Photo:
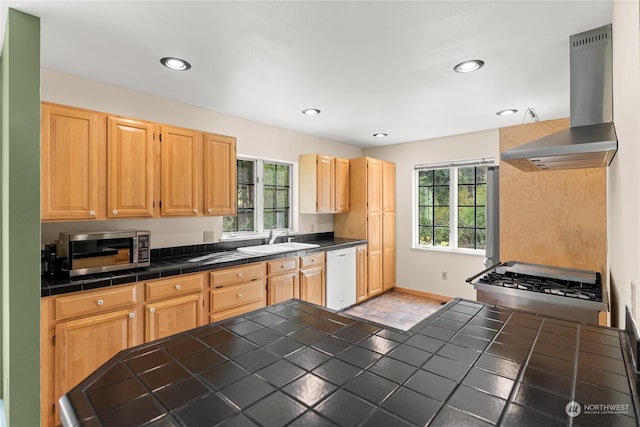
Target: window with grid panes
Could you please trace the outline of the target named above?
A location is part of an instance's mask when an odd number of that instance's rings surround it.
[[[223,232],[248,232],[255,231],[255,161],[238,159],[237,162],[237,216],[225,216],[223,219]]]
[[[289,229],[291,225],[291,175],[292,165],[257,159],[239,159],[237,161],[237,189],[238,207],[236,216],[224,216],[223,221],[223,232],[228,235],[241,234],[246,234],[265,231],[273,228],[278,229]]]
[[[416,169],[417,199],[416,226],[416,245],[423,247],[436,247],[458,249],[484,250],[486,246],[486,206],[487,184],[487,166],[454,166],[443,168],[420,167]]]

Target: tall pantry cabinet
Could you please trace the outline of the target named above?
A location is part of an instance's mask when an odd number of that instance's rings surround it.
[[[367,283],[365,295],[360,295],[359,298],[365,299],[376,295],[395,286],[395,164],[377,159],[365,157],[349,160],[349,177],[350,209],[348,213],[334,215],[334,233],[335,237],[363,239],[367,239]]]

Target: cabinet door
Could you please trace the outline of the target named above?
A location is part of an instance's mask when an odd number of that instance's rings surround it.
[[[335,212],[340,213],[349,212],[349,159],[337,158],[335,160]]]
[[[299,298],[299,290],[297,276],[296,272],[295,273],[287,274],[269,277],[267,282],[268,282],[267,288],[268,304],[271,305],[294,298]]]
[[[382,169],[383,176],[382,174],[383,207],[383,211],[395,211],[396,207],[396,179],[395,164],[390,162],[383,162]]]
[[[42,104],[41,127],[41,219],[46,220],[74,220],[104,218],[104,202],[99,206],[100,185],[104,185],[104,165],[100,163],[106,157],[105,130],[105,121],[104,116],[96,112],[54,105]]]
[[[300,273],[300,291],[302,300],[323,306],[325,305],[325,269],[322,267],[316,267],[316,268],[301,270]]]
[[[361,245],[356,247],[356,300],[358,303],[363,301],[367,299],[368,292],[367,291],[367,245]]]
[[[382,292],[383,288],[382,281],[382,256],[381,252],[377,252],[373,253],[370,251],[368,255],[368,270],[367,274],[368,278],[368,297],[374,296]]]
[[[395,243],[396,239],[396,232],[395,228],[396,222],[396,216],[395,212],[383,212],[383,245],[382,249],[383,253],[383,288],[385,291],[394,287],[395,283],[396,270],[395,266],[396,262],[396,247]]]
[[[113,356],[120,351],[137,344],[135,333],[136,329],[135,324],[136,318],[132,308],[117,311],[60,323],[55,326],[56,341],[55,348],[55,394],[56,400],[89,375]]]
[[[334,182],[335,178],[335,165],[334,158],[328,156],[318,155],[317,158],[317,212],[333,212],[335,204],[335,186]]]
[[[154,187],[153,166],[153,147],[154,127],[152,123],[113,117],[109,117],[107,130],[108,152],[107,184],[108,188],[107,216],[112,218],[127,217],[153,217],[153,191]]]
[[[381,292],[383,287],[382,284],[383,279],[382,276],[383,242],[382,229],[382,214],[379,210],[378,212],[370,212],[367,216],[367,232],[368,254],[368,297],[372,296]]]
[[[146,342],[161,338],[191,329],[195,328],[200,325],[200,320],[202,317],[203,302],[201,293],[186,296],[148,304],[145,307],[145,340]]]
[[[382,211],[382,161],[377,159],[367,158],[367,211]]]
[[[199,183],[201,175],[199,160],[202,142],[202,135],[198,132],[191,130],[163,126],[161,139],[162,147],[162,204],[161,209],[162,215],[174,215],[193,216],[199,214],[200,194],[201,188]]]
[[[204,164],[204,214],[219,216],[236,214],[236,203],[237,193],[236,182],[237,178],[236,145],[236,138],[212,134],[204,134],[203,150]]]

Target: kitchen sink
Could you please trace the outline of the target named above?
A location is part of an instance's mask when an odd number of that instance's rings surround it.
[[[240,252],[252,254],[262,254],[264,255],[294,251],[320,247],[319,245],[310,243],[292,242],[285,243],[281,243],[269,245],[268,244],[262,245],[242,247],[236,249]]]

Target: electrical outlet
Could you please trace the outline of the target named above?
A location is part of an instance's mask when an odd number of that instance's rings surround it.
[[[204,231],[203,234],[203,241],[206,242],[213,242],[214,240],[214,231]]]
[[[448,273],[446,271],[442,271],[441,276],[442,280],[447,280],[448,278]]]

